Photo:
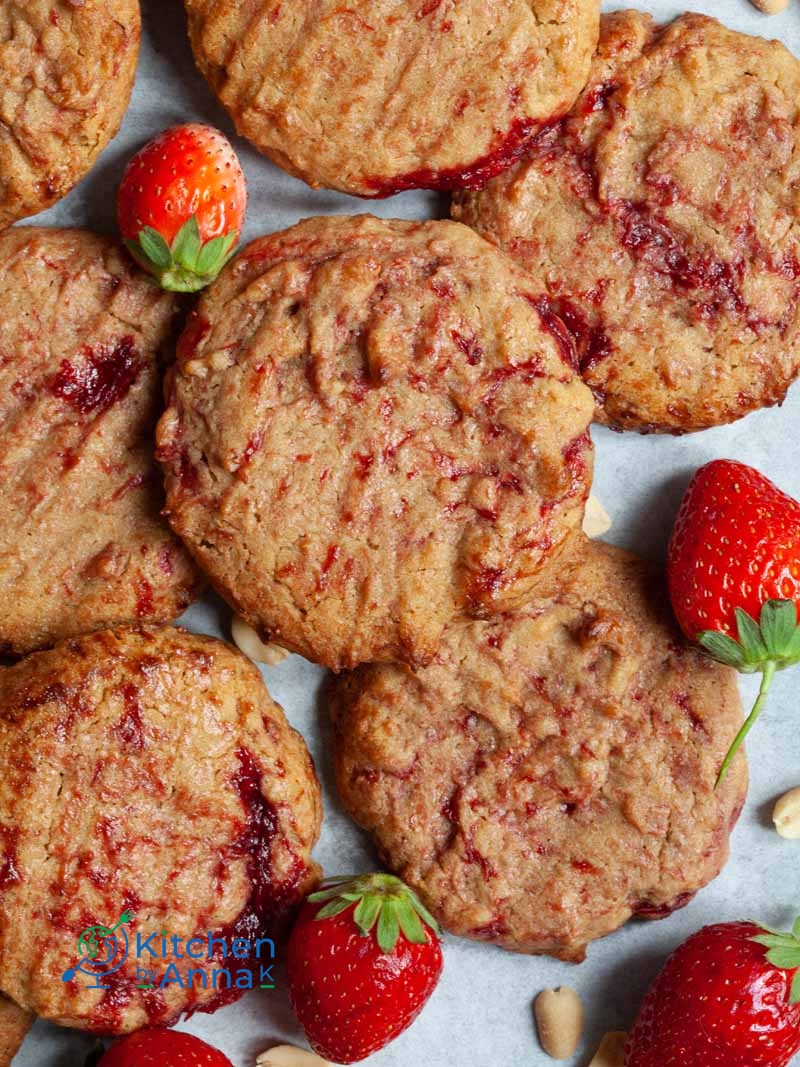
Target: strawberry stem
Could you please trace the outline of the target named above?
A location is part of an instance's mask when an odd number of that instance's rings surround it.
[[[777,670],[777,664],[772,659],[764,664],[759,694],[750,714],[739,731],[726,756],[721,767],[716,783],[716,788],[720,787],[732,763],[761,714],[765,706],[767,697]]]

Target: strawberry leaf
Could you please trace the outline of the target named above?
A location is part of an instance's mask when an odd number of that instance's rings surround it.
[[[793,1005],[800,1003],[800,970],[798,970],[793,979],[790,994],[790,1004]]]
[[[380,897],[369,895],[365,895],[359,902],[354,913],[354,921],[359,928],[364,934],[368,934],[372,929],[378,919],[382,907],[382,903]]]
[[[421,921],[408,898],[396,901],[396,910],[401,930],[408,941],[414,944],[427,944],[427,938]]]
[[[792,946],[774,947],[767,954],[768,961],[778,968],[784,970],[792,970],[800,968],[800,945],[795,944]]]
[[[343,912],[348,908],[352,906],[352,901],[341,899],[336,899],[330,901],[320,909],[315,918],[319,920],[335,917]]]
[[[324,904],[315,917],[319,921],[338,915],[355,904],[352,917],[355,925],[363,936],[374,935],[382,952],[389,953],[395,950],[401,929],[408,942],[424,945],[428,940],[426,926],[435,937],[441,936],[438,925],[414,892],[399,879],[391,875],[379,873],[342,879],[331,879],[319,890],[308,897],[309,902]]]
[[[741,646],[733,639],[727,635],[716,631],[704,631],[698,635],[697,641],[713,658],[724,664],[742,671],[745,667],[745,655]]]
[[[212,239],[203,246],[197,258],[196,267],[197,273],[206,276],[216,277],[225,265],[238,236],[234,233]]]
[[[197,216],[192,216],[181,228],[174,239],[171,251],[172,257],[177,264],[197,274],[206,273],[199,269],[199,260],[202,244]]]
[[[769,655],[776,659],[782,658],[798,627],[797,622],[797,609],[792,601],[782,600],[769,600],[763,606],[760,618],[760,627]]]
[[[746,612],[738,607],[735,612],[739,636],[739,642],[744,652],[746,663],[750,665],[760,664],[768,658],[769,654],[758,623]]]
[[[380,911],[377,926],[377,938],[379,946],[384,953],[391,953],[396,946],[399,935],[399,920],[395,901],[387,898]]]
[[[158,270],[166,270],[172,265],[172,252],[160,233],[151,227],[144,227],[139,235],[138,244],[147,261]]]

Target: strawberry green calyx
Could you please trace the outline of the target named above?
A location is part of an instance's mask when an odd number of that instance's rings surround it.
[[[726,634],[715,631],[704,631],[697,636],[698,642],[713,658],[746,674],[762,673],[762,680],[759,695],[751,712],[734,741],[724,760],[716,783],[719,787],[739,750],[763,711],[776,672],[800,663],[800,628],[796,604],[787,600],[769,600],[763,605],[758,623],[742,608],[735,611],[738,633],[738,641]]]
[[[154,277],[162,288],[170,291],[186,293],[198,292],[213,282],[235,253],[239,234],[234,232],[202,243],[197,217],[193,216],[181,228],[170,246],[158,231],[148,226],[144,227],[135,240],[126,240],[125,245],[138,264]]]
[[[768,948],[767,959],[772,965],[781,970],[796,970],[790,992],[790,1005],[800,1004],[800,917],[795,922],[791,933],[787,933],[773,929],[762,924],[757,924],[763,933],[753,937],[753,941]]]
[[[321,890],[309,896],[309,902],[324,904],[315,917],[315,922],[336,916],[355,905],[352,918],[363,937],[367,936],[376,928],[377,942],[382,952],[387,954],[394,951],[401,931],[412,944],[425,944],[428,940],[426,925],[437,938],[441,937],[440,927],[414,892],[399,879],[387,874],[375,874],[327,879]]]

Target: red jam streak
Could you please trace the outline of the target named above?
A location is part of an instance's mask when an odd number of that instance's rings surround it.
[[[232,784],[240,796],[245,813],[244,827],[220,862],[224,867],[232,860],[245,856],[252,895],[237,920],[215,932],[214,938],[226,942],[230,958],[232,942],[238,938],[248,939],[253,945],[260,938],[270,938],[276,942],[288,914],[299,901],[298,888],[307,869],[298,858],[287,880],[275,884],[272,863],[273,842],[278,832],[278,818],[274,808],[264,797],[262,791],[262,773],[252,753],[246,747],[237,751],[238,769],[232,779]],[[200,1012],[209,1013],[242,997],[244,990],[221,988],[212,1000],[197,1007]],[[250,967],[254,974],[254,986],[258,985],[258,976],[264,959],[236,959],[237,969]]]
[[[50,387],[50,391],[82,415],[102,414],[126,396],[137,380],[143,368],[143,363],[132,336],[126,336],[113,345],[83,350],[84,361],[74,363],[64,359]]]
[[[365,183],[373,192],[367,194],[367,198],[381,199],[409,189],[427,189],[443,191],[457,189],[477,189],[486,184],[489,180],[508,168],[523,154],[532,138],[545,125],[541,121],[519,118],[512,123],[509,133],[486,155],[466,166],[440,170],[422,169],[390,179],[368,178]]]

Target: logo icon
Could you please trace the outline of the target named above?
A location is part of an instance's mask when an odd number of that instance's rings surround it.
[[[62,976],[62,982],[67,983],[71,981],[80,973],[94,979],[97,983],[86,987],[92,989],[110,989],[99,981],[109,976],[122,967],[128,957],[129,949],[128,936],[124,926],[132,921],[134,917],[131,911],[123,911],[114,927],[95,925],[84,930],[78,939],[77,949],[80,959],[76,966],[66,971]]]

